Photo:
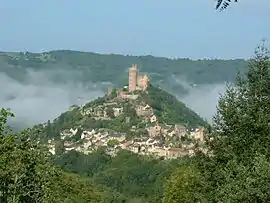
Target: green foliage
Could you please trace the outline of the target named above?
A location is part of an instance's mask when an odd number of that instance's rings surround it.
[[[95,184],[91,180],[68,173],[63,173],[50,162],[51,158],[45,149],[32,140],[30,138],[27,130],[19,134],[13,134],[7,130],[6,124],[8,116],[14,116],[10,112],[1,108],[0,121],[0,183],[0,203],[18,203],[22,202],[33,203],[55,203],[64,202],[89,203],[87,202],[100,203],[114,202],[116,203],[125,201],[125,197],[118,193],[106,187]],[[102,165],[102,160],[106,161],[111,160],[101,151],[97,151],[102,157],[101,159],[98,155],[96,160],[92,160],[93,168],[97,170],[97,171],[103,167],[97,167],[98,165]],[[62,150],[58,148],[56,157],[65,156]],[[56,144],[59,148],[63,147],[62,143]],[[95,172],[94,170],[89,172],[89,174]]]
[[[237,76],[235,84],[228,87],[225,95],[220,98],[216,115],[214,118],[214,123],[213,130],[209,137],[210,138],[207,144],[209,155],[198,155],[196,162],[196,168],[176,173],[169,181],[165,195],[164,201],[171,202],[176,198],[180,197],[187,198],[184,200],[179,198],[177,202],[195,202],[194,198],[199,197],[205,197],[207,202],[269,202],[270,196],[269,190],[270,174],[269,168],[270,160],[270,152],[269,154],[270,142],[269,136],[270,128],[269,122],[270,114],[270,67],[269,52],[263,46],[258,48],[253,59],[250,60],[248,70],[245,76]],[[190,193],[190,188],[194,182],[199,184],[199,188],[194,188],[193,194]],[[193,174],[195,169],[198,172],[199,176]],[[201,188],[201,180],[205,184]],[[182,180],[181,184],[176,180]]]
[[[107,144],[109,148],[110,147],[113,147],[119,144],[119,141],[116,139],[112,139],[110,140],[109,140]]]
[[[105,154],[104,150],[99,150],[89,155],[85,155],[76,151],[71,151],[60,156],[55,157],[54,163],[56,163],[67,172],[76,173],[78,173],[85,176],[92,176],[99,171],[103,170],[106,165],[111,161],[111,157],[109,155]]]
[[[266,156],[257,154],[259,155],[254,156],[248,165],[246,165],[236,159],[229,160],[224,168],[218,169],[220,180],[215,192],[214,201],[226,202],[226,201],[230,200],[230,202],[269,202],[270,194],[269,187],[270,189],[270,165],[269,158],[266,158]]]
[[[214,190],[213,196],[213,201],[222,200],[233,202],[266,202],[270,199],[270,195],[266,188],[270,188],[268,183],[270,178],[270,174],[268,168],[270,155],[269,151],[270,143],[269,135],[270,129],[269,123],[270,113],[270,68],[269,53],[265,47],[261,46],[256,50],[254,58],[250,61],[248,71],[245,77],[238,76],[235,85],[228,88],[225,95],[219,101],[217,114],[214,118],[214,133],[212,134],[213,140],[208,144],[213,156],[207,159],[204,167],[205,175]]]
[[[148,157],[141,156],[127,151],[120,151],[117,156],[112,158],[104,153],[102,150],[98,150],[98,151],[88,155],[73,151],[64,154],[60,157],[57,157],[54,162],[66,171],[76,173],[85,176],[92,177],[95,184],[105,185],[113,190],[123,194],[130,200],[134,201],[151,202],[156,203],[161,202],[163,194],[163,187],[164,179],[182,162],[175,160],[171,161],[159,160]]]
[[[242,160],[247,160],[247,162],[257,153],[264,154],[270,157],[269,146],[270,148],[270,141],[269,137],[270,127],[269,123],[270,113],[270,68],[269,55],[267,51],[264,47],[259,47],[254,58],[250,61],[248,71],[245,77],[238,77],[234,86],[228,88],[225,95],[219,101],[217,114],[214,118],[214,129],[220,132],[213,134],[214,141],[213,141],[211,146],[213,153],[220,158],[226,160],[230,159],[230,156],[234,156]]]
[[[0,120],[0,170],[0,202],[5,203],[10,202],[14,203],[21,202],[46,202],[53,192],[51,187],[57,179],[58,173],[48,160],[48,155],[34,142],[29,139],[27,130],[19,134],[13,134],[6,130],[6,125],[7,117],[12,114],[4,109],[1,109]]]
[[[80,140],[81,140],[81,136],[83,132],[83,129],[82,128],[78,128],[76,133],[75,134],[72,138],[74,142],[76,142]]]
[[[107,115],[111,118],[114,119],[115,117],[113,109],[110,107],[108,107],[106,111]]]
[[[162,123],[171,124],[175,124],[184,123],[191,126],[196,126],[200,125],[203,126],[207,126],[207,122],[205,122],[202,118],[180,101],[178,101],[176,97],[159,88],[154,87],[151,84],[147,90],[147,94],[143,94],[143,99],[146,100],[149,105],[155,110],[155,114],[156,114],[159,122]]]
[[[117,97],[117,90],[114,88],[111,93],[111,97],[113,98]]]
[[[81,177],[73,174],[67,173],[62,173],[61,176],[62,181],[57,185],[55,189],[56,193],[58,193],[58,197],[54,201],[58,203],[62,202],[73,203],[86,203],[90,202],[97,203],[105,203],[110,202],[115,203],[119,203],[125,200],[125,199],[122,195],[103,186],[100,186],[93,183],[90,179]]]
[[[0,139],[5,138],[3,137],[7,134],[5,133],[9,133],[9,130],[7,126],[6,125],[8,118],[9,117],[14,117],[14,114],[9,111],[6,109],[2,108],[0,111]]]
[[[204,193],[205,181],[202,175],[196,166],[190,164],[188,165],[184,165],[179,168],[175,171],[167,182],[166,186],[165,193],[163,200],[163,203],[186,203],[203,202],[207,202],[205,196],[204,198],[205,191]]]
[[[59,129],[61,130],[69,128],[70,126],[74,126],[72,127],[74,128],[78,127],[73,125],[77,123],[79,123],[77,122],[84,118],[83,117],[80,112],[76,109],[73,109],[75,110],[64,112],[66,113],[62,113],[54,122],[56,125],[55,124],[55,129]]]
[[[83,107],[86,108],[87,108],[95,106],[101,105],[107,101],[107,98],[105,97],[98,97],[98,98],[88,103]]]
[[[57,142],[56,140],[55,147],[55,154],[58,155],[62,155],[65,151],[64,142],[62,140],[58,140]]]

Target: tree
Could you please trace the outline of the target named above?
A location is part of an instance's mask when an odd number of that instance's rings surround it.
[[[119,144],[119,141],[116,139],[112,139],[108,141],[107,146],[109,147],[113,147]]]
[[[204,188],[205,180],[204,180],[202,175],[195,165],[189,164],[190,165],[186,165],[182,166],[174,172],[168,181],[165,187],[165,192],[163,200],[163,203],[184,203],[203,202],[207,202],[204,193]]]
[[[195,168],[191,167],[181,168],[170,178],[165,191],[164,203],[169,202],[194,202],[198,201],[203,202],[205,197],[208,202],[267,202],[270,198],[269,188],[270,176],[269,166],[270,162],[270,139],[269,135],[270,129],[270,63],[268,51],[263,44],[257,48],[255,52],[255,57],[249,61],[248,70],[244,76],[237,75],[235,83],[228,86],[225,94],[220,98],[217,109],[217,113],[214,117],[213,122],[213,129],[209,130],[211,139],[207,144],[211,156],[202,154],[198,155]],[[204,199],[194,199],[199,197]]]
[[[224,10],[231,4],[232,0],[217,0],[216,9],[217,10],[223,11]],[[238,2],[238,0],[233,0],[234,2]]]
[[[114,88],[111,93],[111,97],[112,99],[117,97],[117,89]]]
[[[268,157],[270,157],[270,139],[269,135],[270,129],[270,70],[269,51],[263,46],[258,47],[255,53],[255,57],[249,61],[248,71],[244,77],[237,76],[234,86],[229,86],[226,91],[225,95],[221,97],[218,104],[217,113],[214,117],[213,122],[214,122],[213,126],[215,133],[213,133],[213,141],[210,146],[215,156],[224,161],[237,156],[239,159],[248,161],[254,157],[257,153],[264,154]]]
[[[65,151],[64,141],[62,140],[57,140],[55,144],[55,154],[58,155],[62,155]]]
[[[270,163],[266,156],[262,155],[256,155],[251,162],[247,165],[240,162],[235,159],[229,160],[225,167],[219,169],[220,177],[223,177],[225,181],[219,181],[219,185],[215,189],[214,202],[269,202],[270,194],[269,187],[270,189]]]
[[[112,107],[108,107],[106,110],[106,112],[108,116],[109,117],[113,119],[114,117],[115,119],[114,111]]]
[[[270,193],[266,190],[269,189],[270,174],[267,168],[270,162],[270,136],[269,138],[270,127],[270,63],[268,51],[263,44],[257,48],[255,52],[255,57],[249,61],[248,72],[243,76],[237,76],[234,84],[227,87],[226,93],[220,98],[217,109],[217,113],[214,117],[213,122],[213,133],[209,135],[212,141],[208,143],[209,151],[212,156],[205,156],[198,165],[211,189],[208,190],[211,198],[211,202],[267,202],[270,198]]]
[[[48,161],[49,157],[38,144],[30,139],[27,130],[18,134],[14,134],[9,131],[6,125],[7,120],[9,116],[15,116],[6,109],[1,109],[0,114],[0,183],[0,202],[5,203],[9,202],[13,203],[24,202],[34,203],[41,202],[53,202],[51,198],[53,192],[52,188],[55,182],[57,182],[58,172]]]

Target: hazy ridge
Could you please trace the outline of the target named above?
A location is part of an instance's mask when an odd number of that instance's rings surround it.
[[[110,86],[120,87],[127,82],[127,69],[132,63],[137,63],[141,72],[146,72],[150,76],[152,84],[159,86],[167,91],[172,93],[203,117],[210,121],[215,109],[219,94],[224,92],[225,82],[232,82],[237,71],[243,72],[246,64],[245,60],[205,60],[173,59],[149,56],[128,56],[109,54],[101,54],[71,51],[54,51],[43,53],[9,53],[1,52],[0,57],[0,83],[1,87],[6,87],[1,89],[0,104],[3,107],[9,107],[16,115],[16,119],[12,121],[18,126],[29,126],[55,118],[73,104],[81,104],[103,95]]]

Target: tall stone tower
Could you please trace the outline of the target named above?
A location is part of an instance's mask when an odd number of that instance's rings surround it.
[[[129,67],[129,92],[132,92],[136,90],[137,82],[137,65],[135,64],[134,66],[134,63],[130,69]]]

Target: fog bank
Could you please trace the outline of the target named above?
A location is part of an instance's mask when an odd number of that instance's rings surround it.
[[[188,95],[178,98],[181,100],[189,107],[204,118],[210,123],[212,123],[212,120],[213,116],[216,112],[216,107],[221,94],[224,94],[226,88],[226,84],[212,84],[210,85],[203,85],[200,87],[191,89]]]
[[[55,118],[63,112],[67,110],[69,106],[75,104],[79,105],[94,99],[104,94],[95,84],[91,84],[86,87],[79,83],[66,82],[63,84],[53,82],[52,76],[55,76],[56,72],[48,71],[36,72],[29,69],[25,78],[25,82],[20,82],[13,79],[2,73],[0,73],[0,84],[1,88],[0,99],[0,107],[9,108],[17,116],[12,121],[12,125],[15,123],[16,127],[27,126],[31,126],[35,124],[44,122],[50,119],[51,120]],[[69,75],[66,71],[64,74]]]
[[[185,77],[180,77],[172,76],[173,81],[185,88],[188,92],[188,94],[184,95],[180,95],[176,92],[174,93],[179,100],[183,102],[202,117],[206,119],[210,123],[212,123],[212,119],[214,114],[216,113],[216,109],[220,95],[224,95],[226,88],[226,83],[211,84],[207,84],[199,85],[201,84],[196,84],[190,85],[193,83],[189,81],[187,81]]]
[[[29,127],[35,124],[46,122],[48,120],[52,120],[68,109],[71,105],[75,104],[79,105],[104,95],[101,84],[92,84],[90,82],[86,85],[79,82],[79,73],[75,72],[59,70],[47,71],[35,71],[28,69],[23,81],[18,81],[10,77],[3,73],[0,73],[0,85],[1,89],[0,96],[0,107],[9,108],[17,116],[11,120],[11,125],[16,128]],[[183,96],[174,92],[178,99],[185,103],[189,107],[206,119],[211,123],[212,117],[216,111],[216,107],[220,93],[224,93],[225,89],[225,84],[220,84],[198,85],[192,86],[190,82],[185,80],[185,78],[178,78],[174,76],[173,81],[187,90],[188,94]],[[61,76],[61,82],[58,81]]]

